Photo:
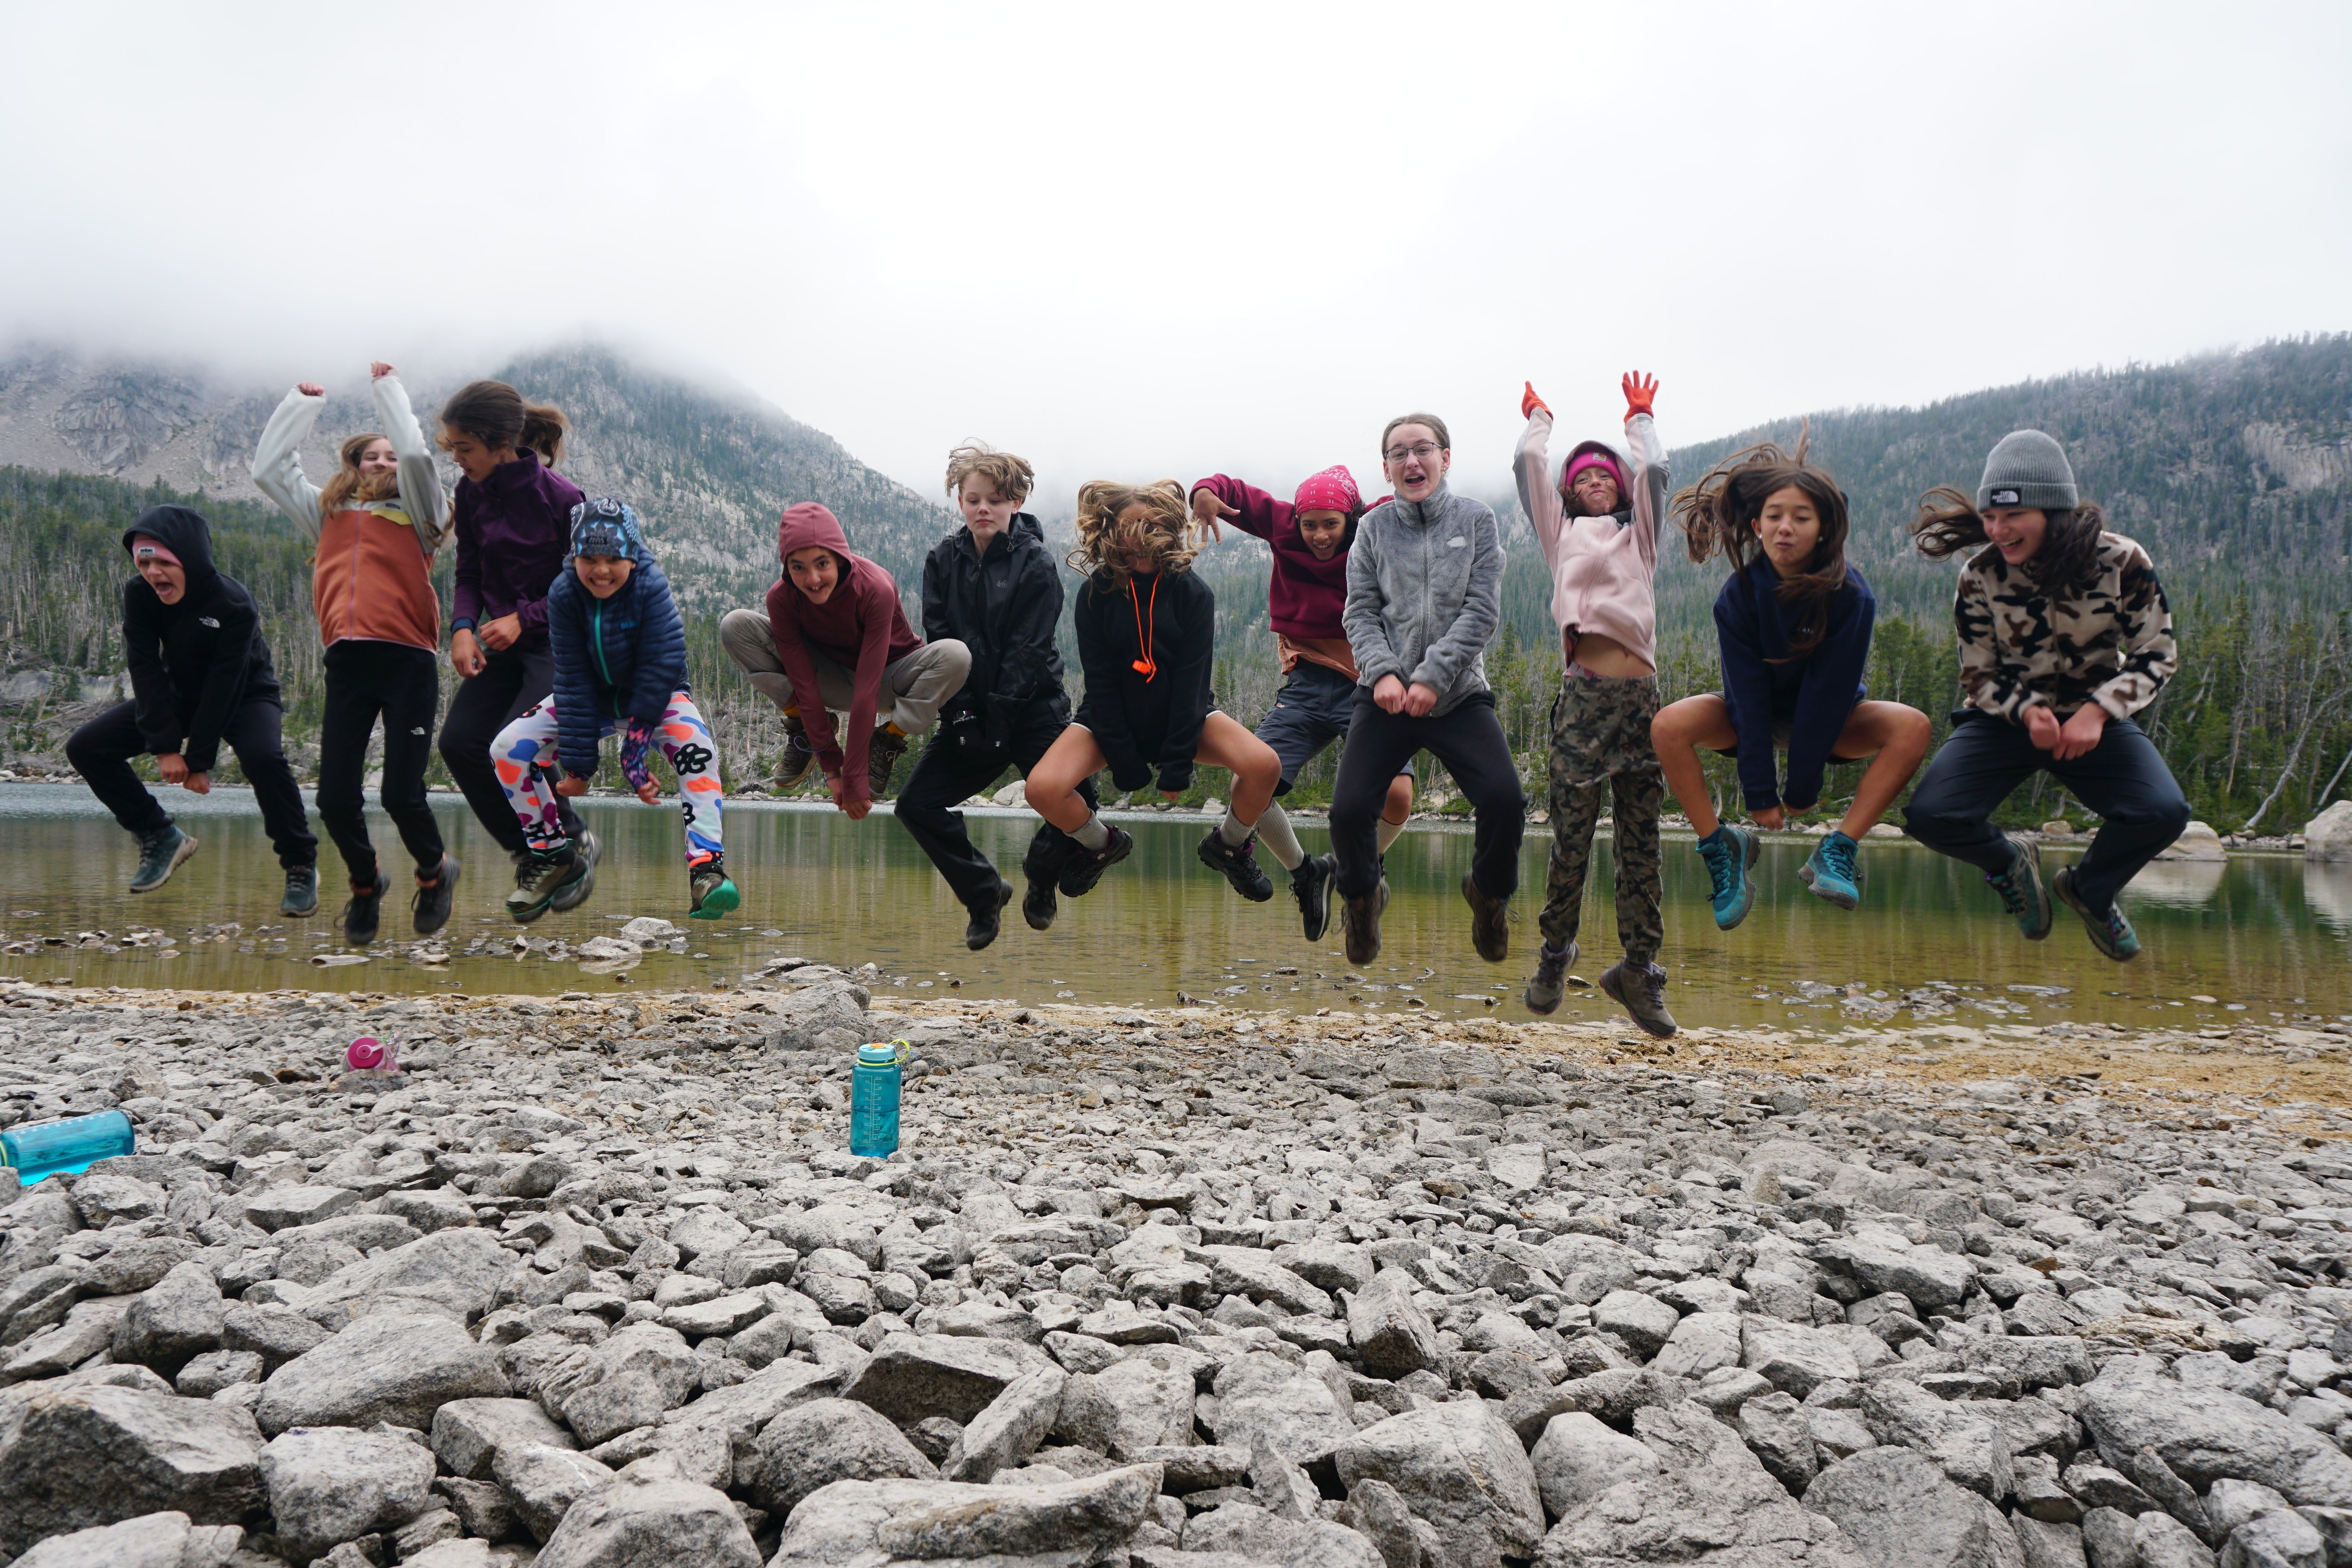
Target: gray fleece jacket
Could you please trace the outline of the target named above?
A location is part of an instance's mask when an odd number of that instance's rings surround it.
[[[1496,629],[1505,559],[1496,516],[1486,504],[1454,494],[1442,484],[1425,502],[1390,500],[1364,514],[1349,549],[1343,624],[1363,687],[1369,689],[1386,675],[1430,686],[1440,694],[1432,714],[1442,714],[1486,689],[1482,656]]]

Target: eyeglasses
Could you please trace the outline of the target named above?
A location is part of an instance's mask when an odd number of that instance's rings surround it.
[[[1388,448],[1383,454],[1386,460],[1391,463],[1402,463],[1410,458],[1417,458],[1426,462],[1443,449],[1436,445],[1427,441],[1409,447],[1395,447]]]

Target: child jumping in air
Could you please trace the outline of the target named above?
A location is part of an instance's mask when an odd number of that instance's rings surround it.
[[[1416,412],[1391,420],[1381,434],[1381,456],[1393,497],[1364,513],[1348,553],[1347,593],[1342,617],[1359,680],[1333,793],[1330,825],[1345,952],[1351,965],[1370,964],[1381,951],[1380,917],[1390,897],[1375,833],[1397,773],[1416,752],[1427,749],[1452,775],[1475,807],[1473,863],[1461,886],[1471,910],[1473,948],[1489,963],[1508,957],[1508,901],[1517,886],[1517,854],[1524,832],[1525,796],[1483,672],[1483,654],[1497,627],[1504,556],[1492,509],[1447,489],[1451,438],[1442,418]]]
[[[1333,467],[1303,480],[1289,504],[1221,473],[1198,481],[1190,497],[1194,520],[1209,541],[1221,538],[1220,519],[1267,542],[1274,558],[1267,598],[1285,682],[1255,733],[1275,751],[1282,768],[1274,800],[1257,820],[1257,831],[1289,875],[1307,942],[1320,941],[1328,928],[1336,859],[1305,855],[1281,804],[1305,766],[1326,747],[1347,735],[1359,676],[1341,618],[1346,595],[1348,549],[1365,509],[1356,483],[1346,467]],[[1382,855],[1402,829],[1412,805],[1413,781],[1409,761],[1391,783],[1376,836]]]
[[[1548,1015],[1559,1005],[1566,972],[1577,956],[1583,899],[1604,784],[1612,799],[1615,910],[1623,959],[1604,972],[1599,984],[1650,1036],[1667,1038],[1678,1028],[1664,1001],[1664,972],[1655,962],[1664,942],[1659,818],[1664,788],[1650,727],[1658,710],[1654,584],[1657,540],[1665,515],[1667,465],[1652,415],[1656,379],[1630,374],[1622,379],[1632,465],[1598,439],[1579,443],[1553,477],[1546,455],[1554,416],[1529,383],[1521,401],[1528,424],[1520,442],[1517,469],[1518,494],[1544,554],[1552,582],[1551,611],[1562,639],[1562,683],[1551,709],[1548,805],[1553,832],[1537,965],[1524,994],[1530,1011]]]
[[[621,770],[642,801],[655,803],[660,791],[646,763],[646,752],[657,747],[675,771],[685,832],[691,918],[713,921],[739,907],[740,894],[726,871],[723,852],[723,796],[712,734],[688,692],[683,623],[632,508],[601,496],[573,509],[568,571],[553,582],[545,599],[556,692],[500,731],[492,749],[498,774],[530,855],[525,869],[505,904],[517,921],[534,921],[588,870],[562,824],[557,799],[584,795],[599,765],[599,740],[619,731]],[[541,773],[552,754],[564,774],[550,795]]]
[[[1769,442],[1733,456],[1675,500],[1692,561],[1702,563],[1720,552],[1735,568],[1714,604],[1725,689],[1680,700],[1657,714],[1651,731],[1665,778],[1699,837],[1696,847],[1709,872],[1714,921],[1726,931],[1739,924],[1754,903],[1755,834],[1718,819],[1696,751],[1700,746],[1737,758],[1744,803],[1759,827],[1777,830],[1818,802],[1826,763],[1872,759],[1838,827],[1820,841],[1798,875],[1815,895],[1852,910],[1861,901],[1860,841],[1895,801],[1925,756],[1931,732],[1927,716],[1904,704],[1864,700],[1875,605],[1866,582],[1843,555],[1850,521],[1845,496],[1827,473],[1807,462],[1808,437],[1801,436],[1794,456]],[[1788,752],[1785,784],[1775,767],[1776,747]]]
[[[372,391],[383,433],[357,434],[341,443],[340,468],[323,489],[308,480],[298,454],[326,403],[323,386],[306,381],[290,392],[269,418],[250,468],[257,485],[315,544],[312,600],[325,654],[317,808],[346,865],[352,896],[342,913],[342,936],[356,946],[374,941],[389,881],[382,873],[364,818],[363,778],[372,733],[381,717],[385,742],[380,798],[415,862],[414,931],[426,936],[446,926],[461,868],[445,846],[424,785],[438,700],[439,605],[429,574],[433,557],[449,531],[448,509],[432,456],[394,366],[379,361],[372,366]]]
[[[837,808],[854,820],[863,819],[884,793],[909,737],[929,731],[943,704],[961,689],[970,668],[971,654],[959,640],[923,641],[908,626],[893,577],[879,564],[852,553],[835,515],[821,504],[803,501],[787,509],[780,520],[778,550],[784,574],[767,594],[764,611],[733,610],[721,619],[720,642],[731,659],[785,715],[786,741],[774,782],[779,789],[792,789],[819,764]],[[837,745],[833,724],[836,713],[845,721],[846,734]]]
[[[518,879],[539,875],[491,759],[492,742],[501,731],[548,697],[553,685],[545,601],[550,584],[564,574],[572,510],[585,499],[580,489],[552,471],[568,427],[563,415],[552,406],[528,404],[512,385],[488,380],[470,383],[447,400],[441,412],[440,444],[461,471],[452,515],[457,547],[449,660],[460,679],[438,738],[444,762],[478,821],[514,861]],[[600,845],[574,815],[568,797],[558,796],[563,834],[585,870],[564,883],[550,907],[561,911],[575,907],[592,892]]]
[[[1034,481],[1030,465],[1016,456],[971,443],[950,453],[946,485],[965,522],[936,545],[924,564],[922,611],[925,635],[934,643],[961,642],[971,653],[971,669],[896,802],[895,813],[968,910],[967,946],[977,951],[993,942],[1013,889],[969,837],[961,815],[950,808],[994,781],[1008,764],[1025,778],[1070,722],[1070,710],[1055,636],[1064,599],[1057,563],[1045,548],[1039,521],[1019,509]],[[1034,930],[1048,930],[1057,914],[1056,881],[1074,843],[1052,823],[1040,823],[1024,860],[1024,916]],[[1078,787],[1089,813],[1097,805],[1090,779]]]
[[[84,724],[67,741],[68,760],[142,848],[130,890],[140,894],[160,889],[197,847],[141,782],[128,759],[152,753],[163,783],[207,795],[220,746],[226,741],[250,784],[286,877],[280,912],[299,918],[316,911],[316,839],[309,831],[298,786],[282,752],[282,699],[252,598],[244,586],[215,569],[206,519],[185,506],[150,507],[122,538],[138,573],[123,587],[123,637],[134,696]]]
[[[1201,858],[1225,873],[1235,888],[1263,902],[1273,891],[1254,860],[1255,826],[1273,797],[1281,766],[1272,749],[1212,704],[1214,595],[1189,568],[1197,552],[1189,542],[1185,490],[1172,479],[1142,487],[1097,480],[1081,487],[1077,499],[1078,547],[1067,560],[1087,577],[1074,610],[1074,627],[1087,689],[1076,719],[1030,773],[1029,805],[1076,841],[1077,850],[1063,867],[1058,886],[1064,896],[1081,897],[1133,848],[1131,836],[1102,821],[1078,792],[1083,782],[1108,766],[1117,789],[1132,792],[1154,782],[1171,801],[1189,788],[1195,762],[1228,768],[1233,774],[1229,810],[1200,847]],[[1251,875],[1265,891],[1251,893]]]
[[[2104,821],[2081,863],[2057,871],[2049,889],[2083,919],[2094,947],[2111,959],[2126,962],[2139,952],[2138,937],[2115,900],[2121,889],[2186,827],[2190,809],[2175,779],[2132,717],[2155,699],[2179,662],[2168,604],[2149,556],[2134,540],[2105,531],[2102,510],[2082,499],[2063,447],[2044,432],[2016,430],[1994,446],[1973,499],[1948,487],[1926,496],[1911,530],[1923,553],[1937,560],[1981,545],[1961,570],[1955,604],[1965,708],[1912,795],[1905,817],[1909,833],[1929,847],[1979,867],[2028,940],[2046,938],[2053,918],[2034,843],[1994,829],[1989,816],[2032,773],[2045,770]]]

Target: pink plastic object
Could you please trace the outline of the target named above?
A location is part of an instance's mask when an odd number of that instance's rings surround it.
[[[396,1047],[372,1037],[362,1037],[352,1040],[347,1050],[347,1064],[352,1070],[397,1071]]]

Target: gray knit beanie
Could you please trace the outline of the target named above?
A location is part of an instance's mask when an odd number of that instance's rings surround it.
[[[1991,508],[2022,508],[2053,511],[2071,510],[2078,506],[2078,491],[2072,468],[2059,442],[2037,430],[2018,430],[2003,437],[1991,451],[1974,500],[1979,511]]]

